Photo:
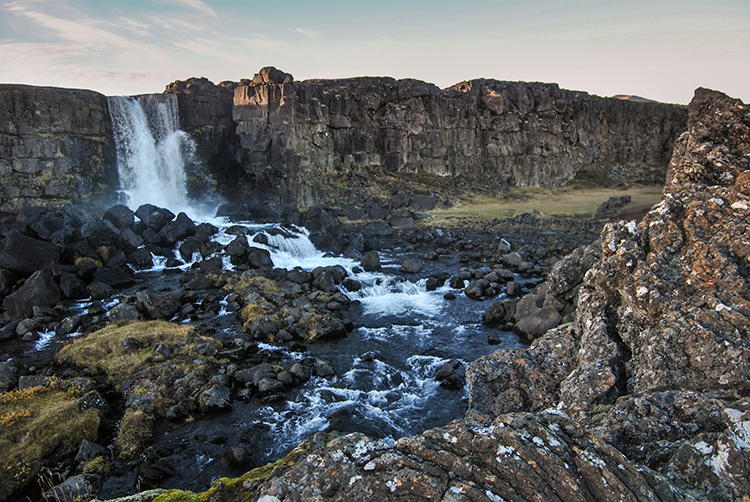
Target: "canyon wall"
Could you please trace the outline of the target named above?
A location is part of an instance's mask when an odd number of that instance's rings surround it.
[[[294,82],[293,76],[270,67],[262,69],[252,80],[214,84],[203,77],[170,83],[164,92],[177,94],[181,125],[195,139],[203,165],[188,174],[193,195],[215,190],[249,214],[272,219],[298,208],[322,202],[330,174],[366,166],[383,166],[394,172],[415,172],[420,170],[440,175],[488,174],[509,185],[545,186],[566,184],[581,169],[594,167],[617,179],[663,181],[675,139],[687,126],[687,109],[682,106],[628,101],[563,90],[552,84],[472,80],[443,90],[422,81],[374,77]],[[105,96],[89,91],[2,84],[0,88],[0,211],[8,213],[25,204],[56,205],[71,201],[78,202],[118,187],[114,144]]]
[[[675,140],[687,125],[687,107],[660,103],[646,103],[593,96],[586,93],[563,90],[554,84],[476,80],[462,83],[445,90],[419,80],[366,77],[348,79],[295,81],[291,75],[272,68],[264,68],[251,80],[215,85],[202,78],[172,83],[166,90],[178,94],[182,126],[197,140],[215,183],[230,200],[239,201],[253,213],[281,214],[290,207],[306,207],[322,201],[329,174],[367,166],[384,166],[394,172],[424,171],[440,175],[468,173],[492,174],[509,185],[548,186],[565,184],[581,169],[597,166],[616,179],[663,181]],[[227,101],[233,91],[231,106]]]
[[[70,202],[82,202],[117,189],[117,173],[115,165],[115,149],[106,97],[93,91],[39,87],[20,85],[0,85],[0,213],[13,213],[25,205],[55,206]]]
[[[321,178],[337,170],[368,165],[384,166],[395,172],[414,172],[421,170],[440,175],[456,175],[468,172],[493,174],[510,185],[545,186],[566,184],[580,169],[596,165],[614,173],[641,179],[663,180],[676,137],[687,127],[687,108],[659,103],[640,103],[564,90],[553,84],[472,80],[443,90],[422,81],[367,77],[337,80],[314,80],[295,82],[290,75],[266,67],[251,81],[243,81],[235,88],[233,113],[242,150],[240,160],[247,171],[280,170],[291,179],[291,189],[302,206],[316,202]]]

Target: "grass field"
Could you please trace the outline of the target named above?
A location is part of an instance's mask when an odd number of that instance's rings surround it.
[[[590,218],[601,204],[613,196],[630,195],[633,201],[622,208],[621,213],[625,219],[639,219],[650,207],[661,199],[662,185],[635,185],[628,188],[589,188],[557,187],[547,188],[513,187],[495,197],[484,195],[477,195],[451,209],[433,210],[431,224],[451,223],[452,221],[504,219],[537,210],[544,218]]]

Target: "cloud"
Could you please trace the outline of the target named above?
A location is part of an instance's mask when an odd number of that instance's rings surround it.
[[[315,32],[314,31],[303,28],[298,28],[290,30],[296,33],[298,33],[311,40],[317,40],[319,39],[319,35]]]
[[[214,18],[218,18],[217,14],[211,7],[201,0],[166,0],[169,2],[175,4],[182,5],[191,9],[195,10],[200,13],[209,15]]]

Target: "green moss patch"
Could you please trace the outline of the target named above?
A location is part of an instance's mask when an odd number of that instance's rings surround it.
[[[128,324],[123,326],[111,325],[63,347],[56,357],[58,362],[70,364],[105,374],[112,379],[118,388],[135,377],[153,377],[157,379],[162,376],[158,364],[164,362],[165,356],[154,351],[162,343],[168,346],[172,352],[169,367],[181,367],[183,372],[200,369],[193,362],[197,357],[213,363],[211,359],[194,352],[195,346],[200,343],[219,344],[215,340],[196,334],[190,327],[161,321],[149,321]],[[127,338],[131,343],[123,343]]]

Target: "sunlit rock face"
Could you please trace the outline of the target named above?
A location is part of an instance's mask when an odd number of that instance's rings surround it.
[[[115,166],[115,150],[106,97],[93,91],[0,84],[0,213],[14,213],[25,205],[59,205],[69,202],[80,202],[117,188],[117,172]]]

